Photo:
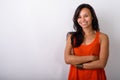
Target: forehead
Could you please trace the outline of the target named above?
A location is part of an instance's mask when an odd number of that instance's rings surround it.
[[[89,9],[88,8],[84,8],[80,11],[79,15],[88,14],[92,15],[91,14],[91,13]]]

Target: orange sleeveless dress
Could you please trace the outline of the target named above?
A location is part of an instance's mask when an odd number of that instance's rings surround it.
[[[70,69],[69,73],[68,80],[106,80],[106,77],[104,69],[77,69],[75,66],[71,65],[70,64]],[[83,56],[94,55],[99,56],[100,48],[100,44],[99,39],[100,41],[99,36],[100,32],[96,32],[96,36],[94,40],[94,41],[87,45],[80,45],[79,47],[75,48],[74,47],[74,51],[75,55],[79,56]]]

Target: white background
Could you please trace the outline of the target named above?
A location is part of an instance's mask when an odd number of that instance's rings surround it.
[[[110,41],[110,54],[107,66],[105,68],[108,79],[109,80],[120,80],[120,70],[119,72],[120,65],[119,61],[120,61],[120,28],[120,9],[119,11],[120,4],[119,0],[0,0],[0,80],[67,80],[69,65],[64,64],[64,51],[66,39],[66,35],[68,31],[72,31],[73,29],[72,24],[73,26],[72,18],[75,10],[79,4],[84,3],[88,3],[93,6],[96,12],[99,22],[101,31],[107,33],[109,37]]]

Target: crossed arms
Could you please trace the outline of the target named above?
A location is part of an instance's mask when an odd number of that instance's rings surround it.
[[[99,57],[97,56],[92,55],[90,56],[77,56],[72,53],[73,51],[72,52],[71,38],[71,34],[68,34],[67,41],[66,40],[66,45],[64,55],[64,57],[66,64],[70,64],[75,66],[79,64],[83,64],[83,68],[86,69],[93,69],[104,68],[106,65],[108,59],[109,53],[109,40],[107,35],[103,33],[100,33],[100,53]]]

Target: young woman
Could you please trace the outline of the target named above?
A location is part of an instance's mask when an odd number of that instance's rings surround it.
[[[75,32],[69,32],[67,35],[67,39],[65,51],[64,55],[65,61],[68,64],[70,64],[70,69],[69,73],[68,80],[106,80],[106,76],[104,68],[105,68],[108,59],[109,51],[109,41],[108,36],[104,33],[100,32],[97,17],[94,10],[91,5],[87,4],[82,4],[78,6],[75,12],[73,19]]]

